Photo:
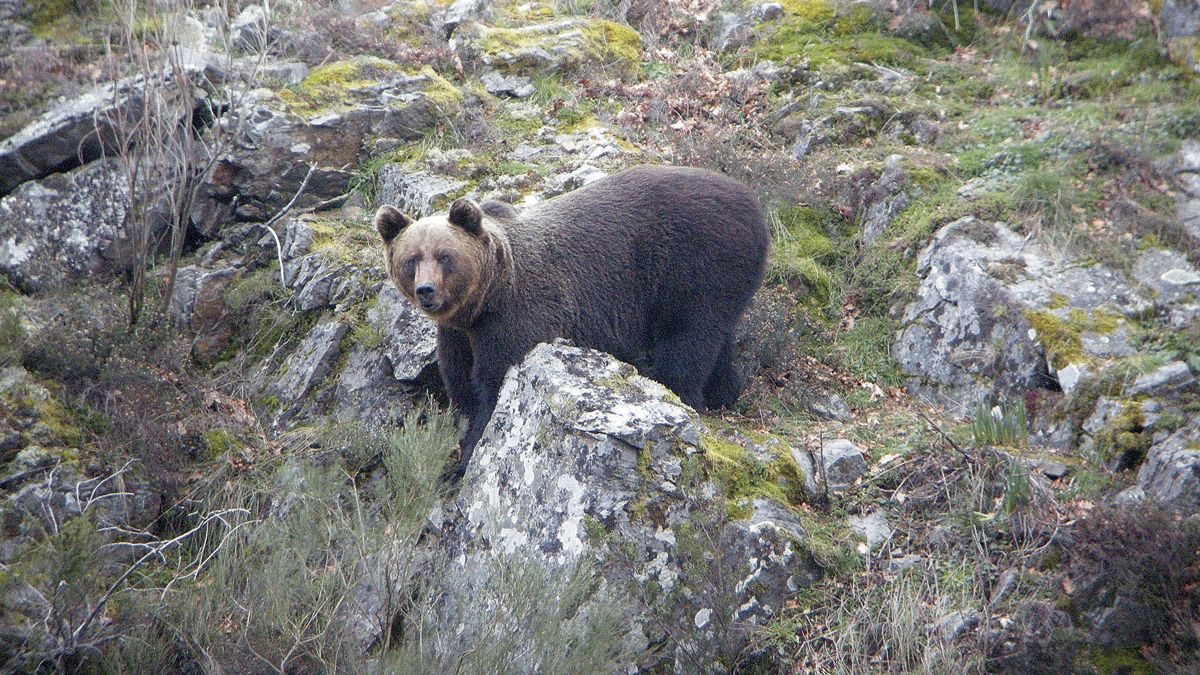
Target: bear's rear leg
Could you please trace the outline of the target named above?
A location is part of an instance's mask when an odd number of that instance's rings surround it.
[[[744,385],[744,378],[733,362],[735,351],[733,336],[731,335],[725,338],[722,348],[717,357],[703,392],[705,405],[708,409],[727,408],[733,405],[739,397]]]
[[[675,392],[683,402],[697,410],[704,410],[706,386],[723,350],[724,331],[710,323],[703,323],[688,328],[658,342],[654,351],[654,378]]]

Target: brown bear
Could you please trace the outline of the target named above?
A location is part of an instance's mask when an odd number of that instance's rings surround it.
[[[770,238],[758,199],[749,188],[723,175],[695,168],[644,166],[635,167],[519,212],[507,203],[457,200],[446,214],[413,221],[391,206],[380,207],[374,221],[383,240],[386,268],[397,288],[438,324],[437,359],[447,393],[458,413],[469,420],[458,472],[463,471],[491,416],[504,374],[537,344],[567,337],[578,346],[599,349],[630,363],[674,391],[686,404],[700,410],[731,405],[741,392],[742,380],[732,361],[734,328],[762,280]]]

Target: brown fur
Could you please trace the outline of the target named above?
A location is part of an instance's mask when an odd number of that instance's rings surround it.
[[[744,186],[714,172],[674,167],[637,167],[520,212],[505,204],[456,201],[447,214],[412,221],[390,207],[381,207],[376,217],[390,276],[399,289],[438,324],[438,362],[447,391],[458,412],[471,420],[464,442],[464,467],[490,416],[505,372],[538,343],[564,337],[581,346],[606,351],[673,389],[688,404],[699,409],[730,405],[741,391],[741,377],[732,364],[734,327],[760,282],[770,239],[757,198]]]

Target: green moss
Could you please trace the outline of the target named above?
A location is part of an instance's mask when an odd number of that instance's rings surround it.
[[[1153,434],[1144,428],[1145,421],[1140,402],[1129,401],[1124,403],[1122,411],[1111,419],[1095,436],[1096,450],[1101,460],[1106,461],[1124,457],[1127,464],[1134,464],[1143,457],[1151,444]]]
[[[1138,648],[1132,647],[1120,649],[1109,649],[1093,648],[1083,654],[1080,659],[1088,672],[1094,672],[1103,675],[1151,675],[1159,671],[1142,656]]]
[[[234,452],[241,444],[236,436],[230,431],[226,429],[215,429],[204,432],[203,437],[205,445],[204,458],[210,460],[215,460],[223,458]]]
[[[458,107],[464,98],[458,89],[427,66],[415,73],[396,63],[376,57],[364,56],[316,67],[299,85],[281,90],[279,95],[293,113],[306,117],[352,109],[355,104],[354,92],[400,77],[421,75],[426,79],[422,91],[427,99],[440,109],[448,112]],[[404,106],[411,104],[396,98],[392,105]]]
[[[642,45],[640,35],[629,26],[604,19],[597,19],[590,22],[583,30],[585,44],[589,54],[600,57],[609,65],[616,65],[627,71],[635,70],[638,64]]]
[[[589,19],[580,26],[572,26],[568,31],[578,30],[581,36],[577,44],[572,46],[569,39],[563,41],[566,51],[565,66],[570,69],[577,69],[587,64],[597,64],[615,68],[625,73],[631,73],[637,70],[641,48],[641,37],[628,26],[604,19]],[[485,54],[496,56],[503,54],[517,54],[533,48],[544,48],[557,40],[559,35],[542,31],[538,25],[520,28],[488,28],[483,31],[481,47]]]
[[[749,500],[763,498],[785,505],[797,505],[804,502],[804,477],[784,443],[776,443],[770,460],[764,463],[754,458],[750,452],[737,443],[711,433],[706,433],[701,436],[700,446],[711,476],[724,486],[734,507],[746,507]]]
[[[1022,312],[1036,332],[1036,339],[1042,346],[1046,354],[1047,360],[1055,369],[1061,369],[1072,363],[1086,363],[1079,328],[1052,313],[1026,309]]]

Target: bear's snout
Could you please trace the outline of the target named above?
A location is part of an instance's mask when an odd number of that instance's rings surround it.
[[[416,296],[423,308],[427,310],[433,309],[436,303],[436,287],[431,283],[424,283],[417,286],[414,290]]]

